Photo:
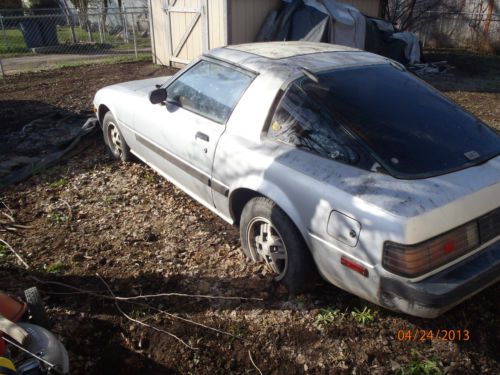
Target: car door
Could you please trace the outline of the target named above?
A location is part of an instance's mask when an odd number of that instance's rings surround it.
[[[135,116],[135,128],[139,145],[139,153],[142,158],[195,198],[212,207],[211,179],[213,159],[218,141],[225,130],[226,123],[242,95],[254,78],[253,74],[228,64],[216,61],[204,59],[192,66],[169,84],[166,89],[168,98],[165,104],[151,104]]]

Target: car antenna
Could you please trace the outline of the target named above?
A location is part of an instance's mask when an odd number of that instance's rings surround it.
[[[319,84],[319,79],[312,71],[305,67],[299,67],[300,71],[308,78],[312,81],[317,84]]]

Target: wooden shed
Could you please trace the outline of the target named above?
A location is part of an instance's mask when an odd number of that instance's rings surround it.
[[[269,12],[279,7],[281,0],[149,0],[153,62],[164,65],[180,66],[188,63],[193,59],[209,49],[226,45],[253,42],[261,26]],[[370,16],[378,16],[380,0],[346,0],[342,2],[354,5],[364,14]]]

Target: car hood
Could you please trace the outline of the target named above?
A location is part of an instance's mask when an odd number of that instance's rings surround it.
[[[117,84],[107,87],[108,90],[127,91],[129,92],[148,93],[155,89],[157,87],[154,85],[162,85],[168,81],[171,76],[162,76],[158,77],[140,80],[130,81]]]

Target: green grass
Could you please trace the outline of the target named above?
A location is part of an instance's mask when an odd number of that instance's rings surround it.
[[[126,62],[137,61],[151,61],[151,55],[148,53],[137,54],[139,58],[135,59],[135,55],[131,54],[127,55],[122,55],[113,57],[105,58],[89,59],[57,64],[53,65],[49,68],[45,68],[42,70],[57,69],[73,67],[88,65],[93,65],[110,64]]]
[[[133,49],[134,47],[132,35],[130,34],[128,43],[125,43],[123,39],[117,35],[103,34],[102,43],[99,32],[94,32],[90,33],[91,37],[89,41],[89,33],[80,27],[75,27],[74,29],[77,42],[79,46],[84,45],[90,42],[95,43],[93,51],[100,50],[116,50]],[[32,52],[26,45],[21,30],[17,28],[0,30],[0,54],[4,57],[10,57],[18,55],[31,54]],[[67,44],[67,52],[71,52],[74,47],[72,45],[72,38],[71,29],[66,26],[57,28],[58,42],[63,45],[62,52]],[[150,36],[142,37],[136,34],[136,40],[137,48],[149,48],[151,44]]]

